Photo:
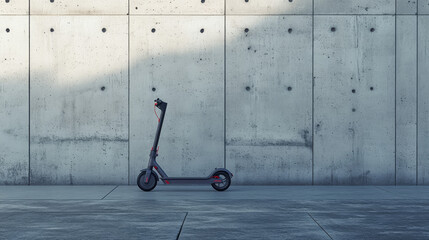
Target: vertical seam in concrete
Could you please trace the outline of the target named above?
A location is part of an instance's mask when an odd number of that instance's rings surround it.
[[[31,183],[31,148],[30,150],[31,142],[31,127],[30,123],[31,119],[30,116],[31,112],[31,108],[30,103],[31,105],[30,90],[30,69],[31,65],[30,58],[30,54],[31,47],[30,40],[31,36],[30,31],[31,26],[30,25],[31,18],[30,9],[31,1],[29,0],[28,5],[29,3],[28,10],[28,51],[29,49],[28,56],[28,105],[28,185],[32,184]]]
[[[419,1],[417,0],[416,22],[416,73],[416,185],[418,185],[418,177],[419,157],[418,147],[419,143],[419,131],[418,133],[419,127],[419,90],[418,92],[419,86]]]
[[[395,145],[394,147],[395,151],[395,178],[394,182],[396,186],[397,184],[397,14],[397,0],[395,0],[395,88],[394,86],[395,92],[394,96],[395,120],[395,125],[394,127],[395,131],[394,136],[395,134],[395,141],[394,139]]]
[[[312,185],[314,185],[314,147],[315,143],[314,138],[315,140],[314,121],[314,84],[315,86],[314,81],[314,17],[315,19],[314,10],[314,0],[312,2]]]
[[[226,168],[226,0],[224,0],[224,168]]]
[[[128,28],[128,95],[127,93],[128,99],[127,98],[128,101],[128,185],[130,185],[130,0],[128,0],[128,24],[127,22]]]

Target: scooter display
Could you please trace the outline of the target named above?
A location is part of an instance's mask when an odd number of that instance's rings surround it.
[[[233,174],[228,170],[224,168],[215,168],[215,170],[206,177],[168,177],[159,164],[157,163],[156,158],[158,155],[158,144],[164,119],[167,106],[167,103],[158,98],[155,100],[154,109],[156,115],[158,119],[158,125],[153,146],[150,152],[150,156],[148,166],[146,169],[142,169],[137,179],[137,183],[140,189],[144,191],[150,191],[154,189],[157,185],[159,179],[165,184],[171,184],[175,185],[190,184],[195,185],[210,184],[215,190],[220,191],[224,191],[229,188]],[[162,111],[159,118],[156,112],[156,107]],[[159,178],[158,173],[161,177]]]

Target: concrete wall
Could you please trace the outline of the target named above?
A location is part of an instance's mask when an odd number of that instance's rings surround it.
[[[159,161],[169,175],[207,175],[213,168],[225,166],[234,172],[234,184],[425,184],[429,183],[429,0],[183,0],[1,0],[0,9],[0,184],[134,184],[140,169],[146,166],[157,123],[153,110],[153,99],[160,97],[169,103],[160,143]]]

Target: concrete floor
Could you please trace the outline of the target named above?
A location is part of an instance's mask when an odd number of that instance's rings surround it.
[[[217,192],[208,187],[179,186],[175,187],[160,185],[151,193],[142,192],[135,186],[0,186],[0,239],[178,239],[375,239],[429,239],[429,186],[251,186],[232,186],[227,192]]]

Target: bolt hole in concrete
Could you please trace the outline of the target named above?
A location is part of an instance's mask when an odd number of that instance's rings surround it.
[[[245,89],[247,90],[245,91],[250,91],[251,88],[248,86],[247,85]]]
[[[105,33],[106,32],[106,28],[102,28],[102,32]]]
[[[8,28],[6,28],[6,32],[9,33],[10,31],[10,29]]]
[[[352,112],[356,112],[356,109],[354,108],[352,108]]]
[[[356,90],[354,89],[352,89],[352,93],[356,93]]]
[[[205,3],[205,0],[201,0],[201,3]]]
[[[374,32],[375,30],[375,28],[371,28],[370,31],[370,32]]]
[[[9,0],[5,0],[6,3],[9,3],[11,1]]]
[[[292,87],[290,85],[287,89],[288,91],[292,91]]]
[[[245,33],[248,33],[249,31],[248,27],[247,29],[246,27],[244,30]]]
[[[370,90],[373,91],[375,89],[372,87],[370,87]]]
[[[292,33],[293,29],[292,31],[292,28],[289,28],[288,31],[288,33]]]
[[[50,0],[51,3],[54,3],[54,0]]]
[[[335,26],[334,28],[333,26],[331,29],[331,32],[335,32],[336,30]]]
[[[156,90],[155,86],[154,88],[153,86],[152,91],[155,92]]]
[[[52,28],[50,28],[50,32],[54,32],[54,29]]]
[[[203,28],[199,31],[202,33],[204,33],[204,28]]]
[[[105,90],[105,86],[102,86],[101,89],[101,91],[104,91]]]
[[[249,2],[249,0],[245,0],[245,2]]]
[[[153,27],[151,30],[152,33],[155,33],[156,31],[155,27],[154,29]]]
[[[139,7],[135,7],[136,11],[138,8]]]
[[[294,0],[290,0],[288,1],[292,3],[293,1]]]

